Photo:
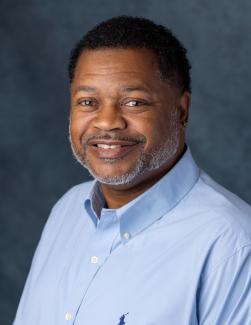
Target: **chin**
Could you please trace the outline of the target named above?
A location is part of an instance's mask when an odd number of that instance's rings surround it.
[[[91,175],[101,183],[105,184],[114,185],[122,185],[131,183],[142,173],[142,169],[137,166],[134,166],[134,168],[114,168],[114,166],[108,166],[100,168],[90,168],[90,166],[89,166],[85,168],[87,168]],[[108,171],[110,168],[110,172]]]

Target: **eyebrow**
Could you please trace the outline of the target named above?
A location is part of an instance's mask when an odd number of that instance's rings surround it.
[[[150,93],[148,89],[144,87],[140,86],[125,86],[127,87],[123,87],[121,91],[129,93],[127,92],[139,91],[144,92],[148,94]],[[76,94],[78,92],[82,91],[89,92],[93,92],[97,91],[97,88],[92,86],[84,85],[80,85],[75,89],[74,93]]]
[[[126,87],[122,88],[123,93],[124,92],[128,92],[139,91],[144,92],[149,94],[150,93],[148,89],[144,87],[140,86],[128,86],[130,87]]]
[[[96,88],[91,86],[83,85],[78,86],[75,90],[74,93],[76,93],[80,91],[93,92],[97,91],[96,90]]]

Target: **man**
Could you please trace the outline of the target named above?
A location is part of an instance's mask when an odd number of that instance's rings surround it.
[[[54,325],[58,324],[93,325],[145,325],[150,324],[191,325],[247,325],[251,323],[251,210],[248,205],[216,183],[196,165],[185,143],[185,129],[187,124],[191,93],[189,67],[185,49],[169,30],[145,19],[122,16],[105,21],[86,34],[73,50],[69,67],[71,90],[70,136],[73,152],[78,161],[94,176],[96,180],[78,185],[66,193],[53,208],[36,251],[15,320],[15,325]]]

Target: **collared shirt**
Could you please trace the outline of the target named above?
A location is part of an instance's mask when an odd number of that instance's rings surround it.
[[[119,209],[107,209],[99,184],[95,181],[84,183],[73,188],[64,195],[54,207],[45,227],[33,260],[16,316],[14,325],[125,325],[251,325],[251,208],[240,199],[217,184],[195,164],[189,150],[185,154],[167,174],[143,194]]]

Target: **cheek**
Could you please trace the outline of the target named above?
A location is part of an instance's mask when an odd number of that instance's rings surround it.
[[[174,131],[173,128],[173,121],[171,121],[167,118],[162,117],[164,118],[162,119],[156,119],[147,125],[146,132],[145,134],[147,138],[147,149],[154,149],[158,148],[169,139],[172,135]]]
[[[81,138],[82,136],[86,131],[88,127],[89,123],[86,118],[78,116],[78,114],[76,114],[72,113],[70,117],[70,132],[72,137],[76,142],[76,140]]]
[[[134,130],[137,130],[137,132],[143,135],[146,139],[146,143],[145,148],[147,149],[157,145],[158,144],[160,140],[166,133],[166,127],[164,131],[163,129],[164,124],[159,118],[151,116],[152,117],[136,120],[132,122]]]

